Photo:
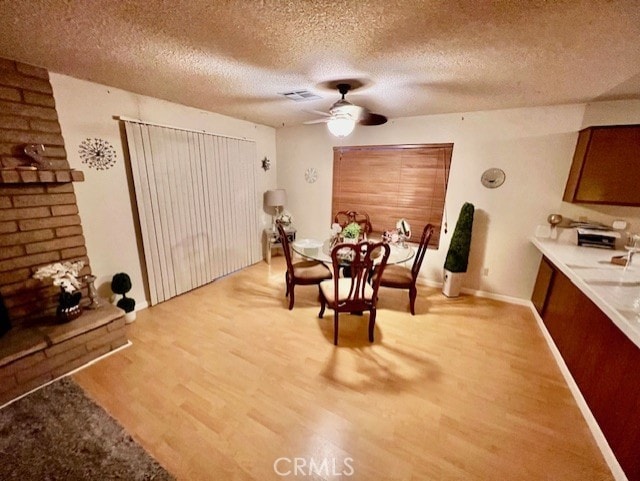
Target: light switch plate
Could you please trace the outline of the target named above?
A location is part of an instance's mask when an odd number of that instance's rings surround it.
[[[621,220],[617,220],[613,222],[612,226],[614,230],[622,230],[626,228],[628,224],[626,221]]]

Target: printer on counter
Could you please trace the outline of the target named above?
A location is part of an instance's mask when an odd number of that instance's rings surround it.
[[[606,248],[615,249],[616,240],[621,237],[620,232],[607,230],[579,227],[577,230],[577,242],[578,246],[584,246]]]

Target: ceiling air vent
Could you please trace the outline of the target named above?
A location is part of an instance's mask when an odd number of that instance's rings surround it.
[[[280,93],[279,94],[289,99],[294,101],[299,102],[315,100],[323,98],[307,90],[297,90],[293,91]]]

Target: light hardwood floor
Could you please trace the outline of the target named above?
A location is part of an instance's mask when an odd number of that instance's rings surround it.
[[[333,347],[333,312],[318,320],[317,288],[296,286],[296,304],[292,312],[286,309],[283,257],[275,257],[270,267],[263,262],[142,312],[128,332],[134,345],[76,374],[73,378],[179,480],[351,479],[358,480],[608,480],[613,479],[528,308],[470,296],[447,300],[436,288],[420,287],[415,316],[408,314],[408,292],[381,288],[374,344],[367,342],[367,316],[341,316],[339,347]],[[308,476],[308,465],[293,476],[294,458],[303,458],[298,464],[314,462],[321,475]]]

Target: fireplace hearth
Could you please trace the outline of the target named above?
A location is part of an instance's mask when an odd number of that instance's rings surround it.
[[[32,277],[38,267],[61,261],[85,261],[80,277],[92,274],[73,184],[85,180],[82,172],[70,169],[47,70],[6,59],[0,58],[0,172],[0,294],[5,310],[0,310],[0,331],[8,330],[0,339],[0,404],[69,371],[126,343],[123,311],[105,302],[99,309],[87,310],[78,318],[65,324],[54,323],[60,288]],[[85,286],[83,290],[83,306],[90,303]],[[37,152],[38,162],[24,152],[27,145],[27,152]]]

